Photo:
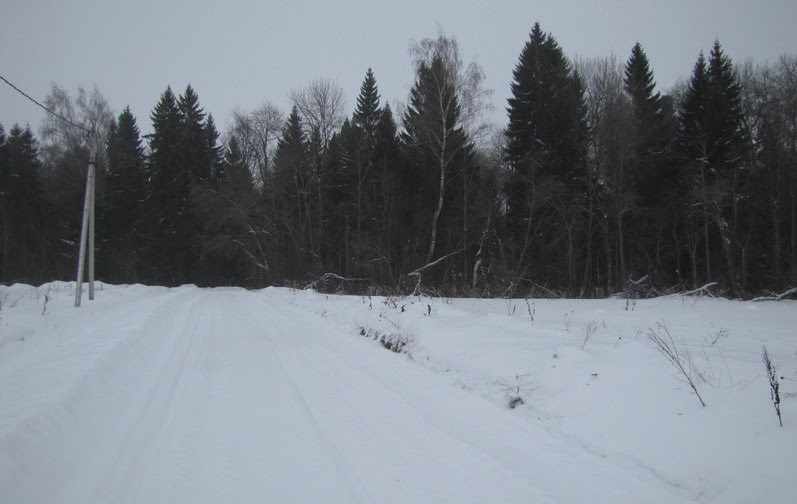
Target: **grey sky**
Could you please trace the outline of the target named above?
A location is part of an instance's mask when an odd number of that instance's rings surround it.
[[[223,129],[234,106],[251,109],[268,99],[287,112],[289,90],[306,84],[316,77],[335,77],[347,93],[350,111],[367,67],[373,67],[383,101],[405,100],[414,76],[407,50],[410,40],[436,36],[438,22],[445,32],[456,37],[467,61],[475,57],[485,70],[488,87],[494,90],[494,122],[505,122],[504,109],[515,64],[535,20],[556,37],[568,56],[607,56],[613,53],[624,62],[636,40],[643,43],[661,91],[670,87],[678,77],[688,76],[700,50],[708,52],[716,37],[735,62],[774,60],[783,53],[797,53],[797,0],[675,0],[647,2],[612,0],[533,1],[407,0],[399,2],[340,0],[335,2],[216,0],[189,1],[141,0],[132,3],[113,0],[4,0],[0,22],[0,73],[37,99],[44,99],[54,81],[74,93],[79,83],[89,88],[96,83],[116,113],[129,104],[143,132],[150,129],[149,113],[168,84],[179,94],[189,81],[198,93],[201,105],[215,116],[219,129]],[[44,112],[0,82],[0,122],[8,130],[13,123],[30,123],[37,132]]]

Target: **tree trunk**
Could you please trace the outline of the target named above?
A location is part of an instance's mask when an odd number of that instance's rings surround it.
[[[3,228],[3,254],[2,277],[2,281],[7,281],[11,280],[7,277],[8,249],[8,223],[5,212],[2,212]]]
[[[614,292],[614,281],[613,274],[614,276],[613,260],[614,260],[611,248],[611,241],[609,235],[610,228],[608,215],[604,215],[604,243],[606,267],[606,287],[607,291],[606,294],[609,295]]]
[[[536,180],[534,167],[532,170],[530,177],[530,182],[529,186],[530,192],[529,196],[530,198],[527,205],[528,209],[528,214],[526,222],[526,227],[523,239],[523,246],[518,255],[517,262],[514,270],[518,276],[523,276],[525,267],[524,261],[527,251],[530,246],[533,217],[536,200]]]
[[[711,266],[709,232],[709,221],[707,213],[704,213],[703,224],[704,245],[705,253],[705,263],[706,275],[705,282],[707,283],[712,281]]]
[[[626,272],[626,264],[624,248],[624,240],[623,217],[623,213],[622,211],[617,214],[618,243],[619,273],[618,286],[624,286],[627,279]]]
[[[793,284],[797,283],[797,195],[792,191],[791,198],[791,254],[791,283]]]
[[[771,200],[771,216],[770,214],[773,233],[773,262],[775,277],[775,290],[780,291],[782,290],[781,246],[780,218],[778,210],[778,198],[774,197]]]
[[[430,244],[425,264],[431,263],[435,249],[437,237],[437,225],[439,217],[441,213],[444,200],[445,190],[446,160],[446,140],[445,124],[443,127],[443,135],[440,155],[439,156],[439,165],[440,173],[439,192],[437,205],[433,215],[431,230]]]
[[[593,217],[593,192],[592,183],[590,182],[588,194],[588,210],[587,233],[586,252],[585,265],[583,275],[583,280],[581,290],[583,295],[591,295],[592,269],[592,249]]]

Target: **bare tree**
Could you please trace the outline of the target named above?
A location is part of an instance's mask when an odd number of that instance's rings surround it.
[[[438,201],[431,221],[430,240],[425,263],[431,263],[436,248],[438,223],[445,199],[447,170],[456,155],[467,146],[467,142],[453,142],[453,137],[464,131],[473,141],[486,136],[489,130],[482,117],[488,106],[485,102],[492,92],[483,87],[485,77],[482,68],[474,61],[464,64],[457,41],[440,30],[437,38],[411,42],[410,52],[421,86],[421,80],[426,73],[423,84],[432,87],[424,90],[427,96],[427,109],[413,119],[413,114],[405,114],[405,128],[415,129],[416,133],[413,138],[431,152],[436,161],[439,174]],[[407,125],[407,118],[411,118],[413,125]]]
[[[63,238],[79,236],[81,223],[78,218],[82,213],[88,164],[91,148],[95,149],[97,165],[100,176],[107,165],[107,153],[106,149],[109,127],[114,118],[107,102],[96,86],[90,92],[79,86],[76,98],[70,95],[63,87],[53,83],[51,91],[44,102],[47,107],[69,121],[65,121],[48,114],[43,121],[41,129],[41,151],[45,169],[44,175],[45,191],[51,205],[59,209],[58,219],[61,227],[59,231]],[[74,265],[70,257],[73,251],[66,241],[56,241],[51,252],[58,276],[65,276]],[[101,206],[105,194],[100,190],[97,195]]]
[[[292,105],[296,106],[302,119],[302,122],[306,129],[305,133],[309,139],[315,132],[320,136],[322,149],[326,149],[334,133],[339,130],[345,118],[346,112],[346,96],[341,86],[334,80],[327,78],[316,78],[308,86],[292,90],[289,94]]]
[[[310,186],[316,190],[315,226],[310,228],[310,240],[313,256],[318,266],[321,266],[321,246],[324,234],[324,213],[325,209],[324,192],[326,181],[323,158],[326,153],[333,135],[339,130],[345,118],[346,100],[344,91],[336,81],[326,78],[317,78],[305,87],[293,90],[289,94],[292,103],[299,112],[306,136],[309,140]]]
[[[88,151],[90,141],[96,141],[98,161],[101,166],[105,166],[105,147],[109,127],[114,117],[107,101],[95,85],[89,92],[82,86],[78,86],[77,95],[74,99],[63,87],[53,83],[51,90],[45,100],[46,106],[74,124],[68,123],[50,114],[45,116],[40,132],[42,143],[42,150],[46,163],[51,164],[53,160],[64,155],[77,156]],[[83,166],[87,160],[74,160]],[[86,132],[91,131],[93,136]]]
[[[588,111],[588,120],[591,140],[589,158],[594,181],[601,181],[588,194],[598,196],[603,202],[604,243],[606,262],[607,286],[610,292],[621,287],[626,278],[626,233],[625,216],[631,212],[635,206],[631,182],[631,172],[634,135],[630,103],[623,89],[623,65],[613,57],[599,58],[578,62],[577,67],[586,82]]]
[[[242,155],[259,188],[263,188],[267,184],[269,164],[285,121],[284,114],[276,106],[269,102],[266,102],[251,111],[233,110],[232,123],[227,133],[227,141],[232,138],[236,139]]]

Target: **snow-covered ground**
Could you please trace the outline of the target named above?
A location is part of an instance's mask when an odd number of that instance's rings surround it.
[[[98,285],[96,300],[73,308],[74,284],[54,283],[38,287],[19,285],[0,288],[0,503],[237,502],[560,503],[795,502],[797,483],[797,304],[788,301],[759,303],[674,297],[632,302],[621,300],[498,300],[344,297],[285,289],[243,290]],[[705,407],[650,340],[650,331],[666,337],[691,356],[693,377]],[[764,344],[779,372],[784,426],[779,428],[761,355]],[[401,353],[388,352],[383,346],[399,346]]]

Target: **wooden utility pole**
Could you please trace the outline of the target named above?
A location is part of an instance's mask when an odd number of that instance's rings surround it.
[[[89,278],[89,299],[94,300],[94,227],[95,219],[94,215],[95,197],[95,170],[96,144],[92,138],[90,148],[90,155],[87,178],[81,232],[76,288],[75,301],[75,307],[80,307],[81,303],[87,240],[88,236],[89,260],[88,270]]]

